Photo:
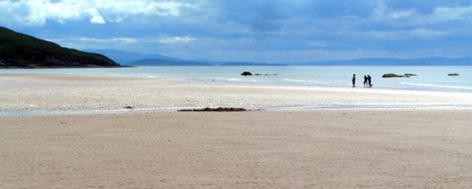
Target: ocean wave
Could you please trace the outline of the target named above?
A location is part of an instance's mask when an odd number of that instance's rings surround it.
[[[259,80],[257,79],[248,79],[232,78],[212,78],[209,80],[215,81],[230,82],[259,82]]]
[[[238,78],[222,78],[216,77],[214,78],[210,78],[210,80],[215,81],[231,82],[238,82],[242,80]]]
[[[440,88],[457,89],[468,90],[472,90],[472,87],[461,86],[449,85],[432,84],[422,83],[416,83],[404,82],[400,82],[400,84],[405,85],[418,86],[425,87]]]
[[[323,83],[319,81],[307,80],[302,80],[292,79],[284,78],[281,80],[289,82],[302,83],[312,83],[321,84]]]
[[[240,81],[240,79],[234,78],[230,78],[225,80],[228,80],[226,81],[235,82]]]
[[[158,78],[162,77],[162,76],[154,74],[155,75],[151,74],[132,74],[131,77],[140,78]]]

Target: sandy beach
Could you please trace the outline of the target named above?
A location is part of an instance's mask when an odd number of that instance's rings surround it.
[[[107,115],[84,115],[2,118],[0,122],[0,170],[0,188],[468,188],[472,187],[472,153],[469,149],[472,145],[470,110],[366,111],[323,110],[319,111],[218,113],[170,113]]]
[[[398,104],[411,105],[424,104],[435,105],[472,105],[472,93],[435,92],[429,91],[410,91],[379,89],[351,88],[337,88],[249,85],[226,83],[190,81],[178,78],[138,78],[111,76],[83,75],[5,74],[0,76],[0,111],[12,110],[19,111],[27,110],[31,111],[58,110],[118,110],[128,106],[138,109],[151,109],[209,107],[236,107],[253,108],[278,107],[326,106],[335,105],[379,105]]]
[[[0,116],[0,188],[468,188],[472,187],[472,150],[471,109],[461,109],[411,109],[391,110],[387,109],[287,110],[269,110],[227,113],[207,112],[159,112],[116,114],[82,114],[35,116]],[[456,93],[413,91],[394,91],[373,89],[325,88],[238,85],[189,81],[176,78],[134,78],[103,76],[63,75],[9,75],[0,75],[0,111],[81,110],[112,110],[130,106],[136,108],[209,107],[228,106],[246,107],[292,106],[390,104],[472,104],[472,95],[465,93]]]

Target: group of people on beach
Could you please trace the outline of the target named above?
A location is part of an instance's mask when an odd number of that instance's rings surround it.
[[[366,88],[371,88],[373,86],[372,83],[371,76],[369,75],[364,75],[363,87]],[[352,87],[355,87],[356,81],[356,74],[353,74],[352,83]]]

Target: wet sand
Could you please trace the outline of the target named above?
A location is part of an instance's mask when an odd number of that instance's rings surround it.
[[[9,117],[0,119],[0,188],[468,188],[472,187],[472,150],[471,110],[385,110],[381,111],[339,110],[315,111],[262,111],[231,113],[172,113],[56,116],[26,117]]]

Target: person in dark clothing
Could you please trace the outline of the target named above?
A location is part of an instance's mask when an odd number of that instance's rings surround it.
[[[356,74],[353,74],[352,83],[352,87],[355,87],[356,78]]]
[[[367,86],[367,81],[368,79],[366,75],[364,75],[363,87],[366,88]]]
[[[372,84],[371,76],[369,75],[367,75],[368,86],[370,89],[373,85]]]

